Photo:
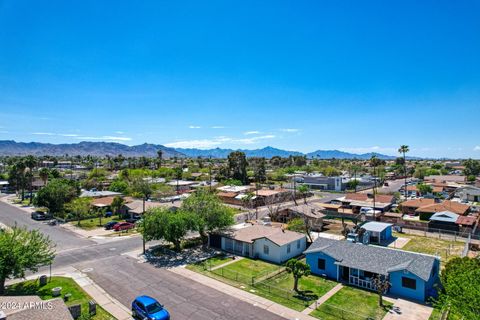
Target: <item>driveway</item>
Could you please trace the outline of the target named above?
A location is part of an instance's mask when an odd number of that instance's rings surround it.
[[[394,303],[393,308],[385,316],[382,320],[428,320],[433,310],[433,308],[422,304],[402,299],[396,298],[384,297],[385,300]]]

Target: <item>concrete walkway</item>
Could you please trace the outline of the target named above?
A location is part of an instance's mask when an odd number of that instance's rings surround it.
[[[211,271],[219,269],[236,262],[243,259],[243,257],[237,256],[236,255],[234,260],[233,258],[232,260],[222,264],[214,267],[210,269]]]
[[[224,293],[251,304],[257,307],[265,309],[286,319],[297,320],[316,320],[316,319],[306,314],[299,312],[246,291],[234,287],[214,279],[187,269],[184,267],[177,267],[168,270],[170,271],[192,280],[220,291]]]
[[[388,301],[394,304],[392,308],[385,316],[382,320],[428,320],[434,308],[422,304],[398,298],[384,297],[384,300]]]
[[[308,307],[302,311],[302,313],[307,314],[311,313],[314,310],[320,306],[336,293],[343,288],[343,285],[340,283],[333,288],[324,295],[317,300]]]
[[[95,302],[118,320],[130,320],[132,319],[130,310],[116,299],[112,297],[90,279],[87,275],[72,267],[59,270],[52,270],[52,276],[58,276],[72,278]],[[38,279],[41,274],[36,274],[27,277],[26,280],[31,280]],[[6,285],[25,281],[24,279],[16,279],[7,283]]]

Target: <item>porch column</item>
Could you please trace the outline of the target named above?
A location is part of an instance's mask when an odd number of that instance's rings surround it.
[[[339,267],[340,267],[337,263],[337,283],[339,280],[340,274]]]

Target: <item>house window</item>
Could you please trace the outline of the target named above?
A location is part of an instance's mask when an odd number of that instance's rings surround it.
[[[301,240],[297,240],[297,249],[300,249],[301,244]]]
[[[325,263],[326,265],[325,259],[318,259],[318,269],[323,270],[325,270]]]
[[[268,255],[269,253],[269,246],[265,245],[264,244],[263,250],[264,254]]]
[[[411,278],[406,277],[402,277],[402,287],[403,287],[415,290],[416,288],[416,280]]]
[[[287,246],[287,253],[288,255],[291,251],[291,246],[289,243]]]

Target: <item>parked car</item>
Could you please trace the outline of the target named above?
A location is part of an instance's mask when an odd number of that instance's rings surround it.
[[[117,223],[118,225],[118,221],[109,221],[111,222],[107,222],[104,226],[105,231],[106,230],[111,230]]]
[[[36,211],[31,213],[31,218],[35,220],[46,220],[52,217],[48,214],[43,212]]]
[[[131,223],[135,223],[142,218],[142,216],[138,214],[133,215],[131,218],[129,218],[124,221]]]
[[[151,297],[144,295],[145,296],[140,296],[135,299],[132,303],[132,314],[133,318],[144,320],[170,320],[170,315],[168,311],[158,301]]]
[[[120,231],[132,229],[135,227],[135,224],[128,222],[119,222],[113,226],[113,230],[116,231]]]

